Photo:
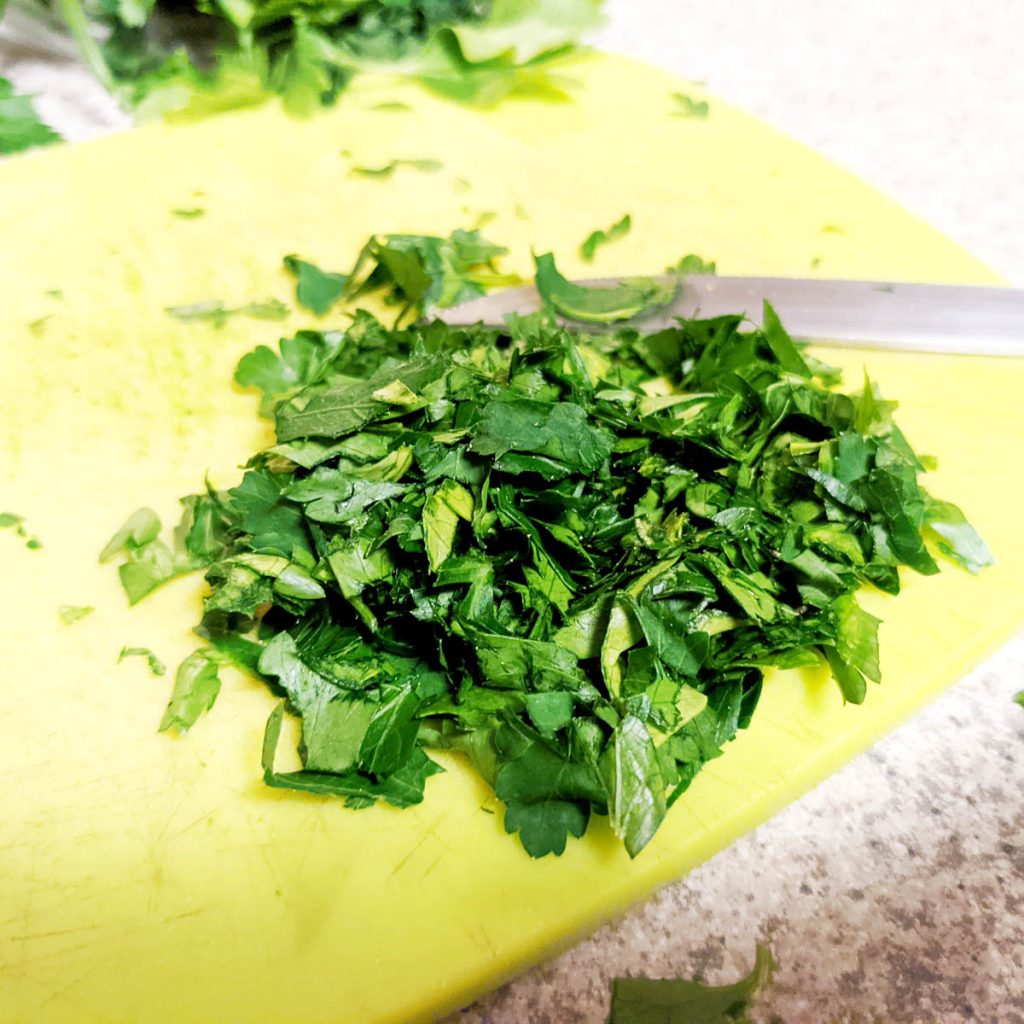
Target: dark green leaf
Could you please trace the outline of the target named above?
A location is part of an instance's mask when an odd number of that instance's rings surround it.
[[[347,380],[315,386],[306,393],[279,406],[276,415],[278,441],[283,442],[305,437],[343,437],[390,413],[390,404],[373,396],[389,385],[399,382],[411,391],[418,392],[445,375],[447,368],[444,360],[433,355],[419,357],[394,368],[385,368],[366,380],[354,382]]]
[[[749,975],[736,983],[724,986],[710,986],[696,980],[672,979],[618,978],[613,981],[610,1024],[747,1024],[749,1006],[757,994],[769,984],[775,964],[767,947],[757,945],[754,968]]]
[[[530,452],[546,456],[571,469],[592,472],[600,467],[611,451],[612,437],[608,432],[589,423],[586,413],[580,406],[569,403],[547,403],[524,399],[507,399],[488,403],[482,408],[479,421],[473,432],[472,449],[480,454],[500,457],[509,451]]]
[[[348,275],[323,271],[313,263],[301,259],[293,254],[284,258],[284,267],[296,277],[296,299],[298,303],[318,316],[323,316],[341,296],[348,281]],[[284,343],[282,343],[282,356],[284,356]],[[240,363],[239,370],[243,369]]]
[[[549,736],[568,725],[572,721],[573,701],[571,694],[563,691],[552,691],[528,694],[525,699],[526,709],[533,724],[543,736]]]
[[[665,787],[656,750],[645,725],[635,716],[627,716],[617,726],[604,756],[605,785],[608,793],[609,818],[613,829],[622,840],[630,856],[635,857],[653,837],[665,816],[666,810]]]
[[[269,347],[261,346],[241,358],[235,372],[234,379],[241,387],[255,387],[263,392],[260,415],[271,417],[278,403],[295,389],[320,379],[336,356],[343,337],[339,332],[300,331],[294,338],[281,339],[277,355]]]
[[[244,476],[240,485],[230,490],[231,504],[241,529],[251,537],[250,544],[253,551],[274,553],[290,558],[295,551],[306,551],[309,547],[308,534],[301,508],[283,498],[283,491],[290,481],[288,476],[263,470],[250,470]]]

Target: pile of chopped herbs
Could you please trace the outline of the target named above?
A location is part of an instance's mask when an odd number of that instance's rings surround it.
[[[60,15],[96,77],[126,105],[144,115],[180,111],[197,114],[258,103],[276,93],[289,111],[302,116],[336,100],[354,74],[364,69],[383,68],[412,76],[442,94],[461,101],[490,104],[513,92],[562,94],[558,68],[563,59],[574,52],[581,36],[599,24],[598,0],[234,0],[20,0],[24,9]]]
[[[203,569],[210,587],[198,632],[209,642],[182,663],[161,728],[186,731],[217,698],[220,661],[241,665],[283,698],[269,718],[263,752],[264,779],[271,786],[343,797],[349,807],[416,804],[439,767],[430,751],[463,753],[504,804],[504,825],[534,857],[563,851],[595,815],[606,815],[631,856],[638,855],[697,774],[754,716],[767,668],[828,665],[846,701],[858,705],[881,674],[876,619],[859,606],[855,594],[864,584],[897,594],[900,565],[925,575],[938,572],[935,550],[976,572],[992,557],[957,507],[929,496],[918,480],[926,466],[892,420],[893,407],[868,380],[854,395],[835,390],[840,375],[793,342],[768,306],[760,330],[739,315],[688,321],[653,334],[626,327],[572,330],[554,319],[553,308],[605,320],[625,315],[655,286],[635,281],[607,291],[581,289],[560,276],[550,256],[539,256],[538,286],[548,308],[501,327],[456,328],[435,320],[397,329],[360,310],[345,331],[306,331],[243,357],[235,380],[262,390],[261,411],[273,419],[277,443],[252,456],[237,486],[188,496],[174,546],[161,541],[155,514],[140,509],[108,544],[103,558],[122,553],[121,578],[132,602],[181,571]],[[368,279],[421,306],[452,268],[427,266],[438,243],[398,237],[392,262],[387,237],[363,251],[377,260],[369,277],[330,275],[290,258],[300,288],[323,300]],[[278,772],[275,755],[284,714],[301,718],[301,771]]]

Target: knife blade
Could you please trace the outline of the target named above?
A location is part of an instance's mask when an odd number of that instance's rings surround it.
[[[641,326],[646,330],[658,330],[675,324],[677,318],[701,318],[740,313],[760,326],[763,302],[769,301],[792,336],[844,347],[876,348],[963,355],[1024,356],[1024,290],[1002,287],[925,284],[899,282],[693,275],[681,278],[674,300],[636,319],[614,326]],[[540,298],[532,286],[499,292],[436,312],[441,319],[452,325],[486,324],[501,325],[507,313],[527,314],[540,309]],[[609,287],[618,283],[618,279],[606,278],[577,281],[585,287]]]

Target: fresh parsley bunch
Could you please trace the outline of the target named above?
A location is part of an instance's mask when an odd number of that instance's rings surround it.
[[[260,102],[277,93],[289,111],[301,116],[334,102],[352,76],[362,69],[381,68],[407,74],[450,97],[467,102],[489,104],[516,90],[560,94],[562,86],[553,71],[586,32],[598,24],[598,0],[245,0],[21,0],[25,6],[50,9],[62,17],[96,76],[142,116],[182,111],[196,115]]]

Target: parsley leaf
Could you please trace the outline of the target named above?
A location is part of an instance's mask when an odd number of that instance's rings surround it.
[[[675,265],[668,268],[668,272],[684,275],[716,274],[716,261],[708,261],[693,253],[684,255]]]
[[[70,625],[95,611],[94,606],[76,606],[63,604],[58,607],[58,614],[62,622],[66,625]]]
[[[121,649],[116,662],[119,664],[126,658],[133,657],[142,657],[146,659],[150,672],[155,676],[163,676],[166,671],[166,666],[154,653],[151,649],[144,647],[138,647],[126,646]]]
[[[750,1004],[759,991],[769,984],[775,965],[767,947],[757,945],[755,963],[751,973],[739,981],[727,986],[710,986],[701,982],[678,979],[618,978],[613,981],[610,1024],[747,1024]]]
[[[271,417],[278,403],[291,392],[322,377],[338,352],[343,336],[340,332],[326,332],[302,331],[292,338],[282,339],[279,344],[279,353],[275,354],[268,346],[261,346],[241,358],[233,378],[241,387],[255,387],[263,392],[260,408],[260,415]]]
[[[671,97],[673,102],[672,116],[703,120],[707,118],[709,113],[709,103],[703,100],[698,101],[681,92],[673,92]]]
[[[12,83],[0,75],[0,154],[13,154],[33,147],[46,145],[61,139],[60,135],[40,120],[29,97],[17,94]]]
[[[296,277],[296,301],[319,316],[323,316],[343,293],[348,280],[348,275],[325,272],[315,265],[294,255],[284,257],[285,268]]]
[[[272,299],[264,301],[253,302],[237,307],[228,307],[220,300],[213,300],[166,308],[166,312],[171,316],[185,323],[208,322],[219,329],[232,317],[241,316],[256,319],[276,321],[286,319],[289,313],[288,307],[280,300]]]
[[[212,708],[220,691],[221,683],[218,673],[218,662],[208,649],[199,648],[184,659],[177,669],[172,695],[159,725],[159,731],[175,731],[183,734],[191,728],[202,714]]]
[[[622,218],[613,224],[606,230],[596,230],[591,233],[580,246],[580,257],[587,262],[592,262],[599,247],[623,237],[630,232],[631,224],[631,218],[629,214],[625,214]]]
[[[558,271],[552,254],[535,255],[536,285],[542,300],[557,312],[570,319],[588,323],[608,323],[631,318],[650,308],[670,301],[675,292],[675,285],[657,281],[652,278],[635,278],[626,280],[613,287],[584,287],[568,280]]]

